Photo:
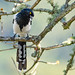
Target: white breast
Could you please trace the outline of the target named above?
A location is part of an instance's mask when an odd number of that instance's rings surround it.
[[[16,21],[15,18],[16,20],[16,15],[18,14],[14,15],[14,21],[13,28],[14,34],[17,34],[21,36],[19,37],[26,37],[29,32],[31,28],[30,21],[28,24],[28,26],[27,24],[24,28],[23,26],[22,32],[19,27],[19,26]]]

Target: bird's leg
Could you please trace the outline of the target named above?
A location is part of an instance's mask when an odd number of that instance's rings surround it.
[[[16,34],[13,35],[15,36],[11,37],[14,39],[16,36]]]
[[[17,37],[16,36],[16,34],[14,34],[13,38]]]
[[[29,36],[28,33],[26,38],[27,40],[31,38]]]
[[[12,40],[14,40],[16,36],[16,34],[15,34],[11,37],[9,38]],[[15,43],[17,42],[13,41],[13,46],[15,49]]]
[[[13,34],[15,35],[10,38],[13,39],[17,36],[16,35],[17,34]]]

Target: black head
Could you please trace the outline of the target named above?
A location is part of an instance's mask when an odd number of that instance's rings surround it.
[[[21,12],[22,13],[28,15],[26,16],[30,16],[34,17],[34,14],[32,10],[27,8],[26,9],[22,9]]]

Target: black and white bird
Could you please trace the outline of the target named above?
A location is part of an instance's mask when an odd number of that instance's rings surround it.
[[[27,37],[28,34],[31,28],[32,22],[32,18],[33,20],[34,15],[33,11],[31,9],[25,8],[27,9],[20,10],[22,11],[14,15],[13,23],[13,27],[14,35],[16,35],[16,34],[20,37]],[[21,70],[26,70],[27,68],[27,57],[26,46],[26,42],[23,42],[19,41],[18,44],[17,55],[18,69]]]

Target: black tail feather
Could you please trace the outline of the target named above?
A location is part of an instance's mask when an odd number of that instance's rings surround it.
[[[27,69],[27,57],[26,46],[26,42],[20,42],[19,40],[18,44],[17,55],[17,59],[16,60],[18,63],[18,69],[20,70],[24,69],[22,70],[25,70]]]

